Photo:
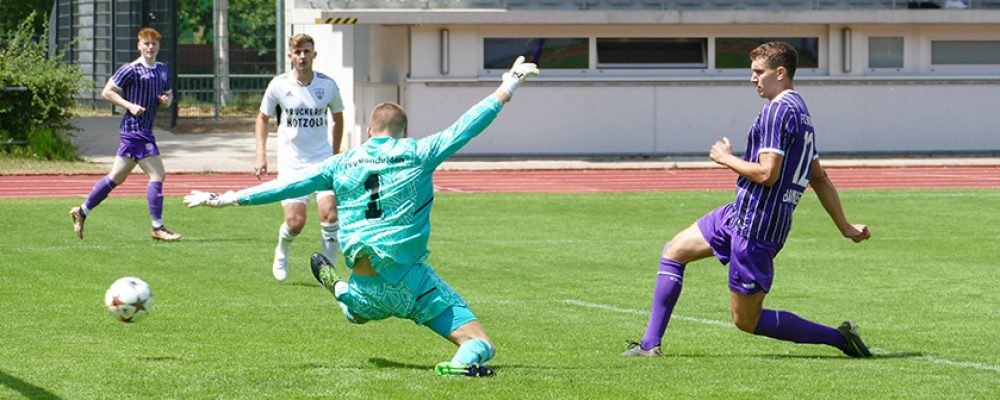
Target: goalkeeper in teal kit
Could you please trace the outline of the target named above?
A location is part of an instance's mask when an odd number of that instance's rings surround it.
[[[452,360],[437,364],[435,372],[442,375],[491,376],[495,372],[483,364],[494,356],[495,349],[479,322],[458,293],[439,277],[425,261],[429,253],[430,215],[433,199],[433,172],[439,165],[487,127],[495,118],[526,77],[539,74],[537,67],[519,57],[494,93],[474,106],[447,129],[422,139],[408,139],[406,113],[395,103],[381,103],[373,109],[368,130],[370,138],[361,147],[330,158],[322,164],[292,177],[285,177],[236,192],[218,194],[194,191],[183,200],[190,207],[202,206],[258,205],[302,196],[320,190],[334,190],[337,199],[340,228],[338,235],[351,276],[346,282],[337,275],[330,260],[317,252],[311,259],[313,274],[319,282],[335,296],[346,318],[354,324],[394,317],[408,319],[425,326],[459,346]]]

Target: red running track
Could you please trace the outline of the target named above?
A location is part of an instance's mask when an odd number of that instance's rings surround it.
[[[438,171],[435,176],[435,189],[439,192],[499,192],[578,193],[699,190],[734,190],[736,175],[727,169],[717,168],[702,169],[556,170],[494,170],[472,171]],[[916,167],[828,167],[827,171],[839,189],[948,188],[953,189],[980,188],[1000,188],[1000,165],[988,166]],[[0,198],[57,198],[86,196],[101,175],[2,175],[0,179]],[[216,192],[239,189],[261,183],[250,174],[170,174],[165,189],[166,195],[184,195],[194,189]],[[144,175],[135,174],[112,193],[116,196],[145,196],[147,180]]]

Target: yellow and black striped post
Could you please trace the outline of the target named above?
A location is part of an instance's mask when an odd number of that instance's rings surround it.
[[[358,18],[354,17],[331,17],[329,18],[316,18],[315,21],[316,24],[347,24],[352,25],[358,23]]]

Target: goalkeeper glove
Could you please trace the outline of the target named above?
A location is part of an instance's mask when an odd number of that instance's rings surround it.
[[[221,195],[213,193],[194,190],[189,194],[184,197],[183,202],[190,208],[206,205],[212,207],[225,207],[234,205],[238,205],[238,194],[232,191],[228,191]]]
[[[525,79],[530,76],[537,76],[540,72],[535,63],[524,63],[524,56],[519,56],[515,61],[511,69],[502,76],[503,83],[500,85],[499,89],[507,93],[508,97],[512,97],[513,94]]]

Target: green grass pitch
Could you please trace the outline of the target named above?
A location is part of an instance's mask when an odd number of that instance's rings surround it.
[[[482,380],[435,377],[432,366],[451,357],[455,346],[406,320],[387,320],[354,327],[344,320],[330,295],[312,280],[307,257],[320,246],[315,208],[310,209],[310,223],[294,245],[288,282],[278,283],[271,277],[270,262],[282,211],[278,205],[223,209],[186,209],[176,197],[166,199],[165,222],[185,237],[178,243],[151,242],[145,199],[112,197],[88,218],[85,242],[74,238],[67,210],[81,199],[0,200],[0,398],[44,399],[402,399],[572,399],[737,398],[989,399],[1000,393],[1000,280],[997,245],[1000,240],[1000,190],[860,190],[841,193],[850,220],[870,225],[874,239],[857,245],[841,237],[812,193],[805,195],[789,242],[776,261],[776,281],[764,307],[787,310],[828,326],[853,318],[878,358],[851,360],[832,347],[788,343],[741,333],[729,324],[726,268],[710,258],[688,266],[682,297],[665,337],[664,357],[657,359],[622,358],[625,340],[640,338],[645,326],[660,249],[672,235],[733,196],[729,191],[571,195],[513,194],[438,194],[434,212],[430,264],[464,296],[498,347],[495,378]],[[121,276],[137,276],[151,284],[156,304],[147,318],[135,324],[119,323],[102,306],[106,287]]]

